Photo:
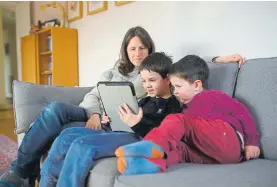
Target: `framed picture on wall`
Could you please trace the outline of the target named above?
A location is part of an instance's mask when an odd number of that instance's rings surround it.
[[[87,1],[87,15],[91,15],[104,11],[108,10],[108,2],[106,1]]]
[[[58,20],[57,19],[54,19],[46,21],[45,20],[44,25],[45,27],[54,26],[58,24]]]
[[[72,22],[80,19],[83,17],[83,2],[81,1],[67,1],[66,4],[66,9],[68,20],[68,22]]]
[[[135,1],[115,1],[115,6],[120,6],[130,3]]]

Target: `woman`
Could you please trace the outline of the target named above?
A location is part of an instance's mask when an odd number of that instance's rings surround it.
[[[85,96],[83,102],[78,106],[58,102],[54,102],[47,105],[36,119],[32,127],[24,138],[18,152],[18,159],[12,163],[10,171],[5,173],[0,177],[0,181],[13,184],[17,186],[23,185],[23,179],[30,178],[36,173],[38,173],[39,163],[41,156],[46,153],[46,152],[53,141],[60,133],[64,129],[68,127],[70,122],[70,127],[76,126],[80,127],[85,126],[88,128],[97,129],[101,129],[100,118],[101,110],[100,105],[100,100],[97,88],[94,88]],[[129,81],[133,83],[136,91],[136,95],[139,100],[147,94],[143,89],[138,71],[138,67],[143,60],[151,53],[155,52],[155,46],[152,39],[146,30],[141,27],[135,27],[128,30],[123,40],[120,52],[120,56],[119,65],[117,65],[113,68],[103,73],[100,79],[102,81]]]
[[[85,96],[83,102],[78,106],[68,104],[59,102],[54,102],[47,105],[36,119],[33,126],[25,136],[19,148],[18,155],[18,159],[12,163],[10,171],[5,173],[0,177],[0,181],[18,186],[22,185],[24,179],[28,178],[32,187],[34,183],[34,179],[39,171],[39,162],[42,155],[46,153],[53,141],[60,133],[64,129],[70,127],[84,127],[101,130],[100,115],[102,113],[99,95],[97,89],[94,88]],[[102,81],[131,81],[135,87],[137,99],[142,98],[146,94],[141,84],[138,68],[141,63],[147,56],[155,51],[155,46],[152,39],[146,30],[139,26],[129,29],[126,34],[121,45],[119,65],[118,64],[113,68],[103,73],[100,79]],[[242,64],[245,60],[239,55],[230,55],[232,56],[216,57],[207,62],[221,62],[226,63],[235,61]]]

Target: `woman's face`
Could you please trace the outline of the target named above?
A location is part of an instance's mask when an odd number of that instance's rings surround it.
[[[148,56],[149,52],[148,53],[148,48],[145,47],[141,41],[139,37],[135,36],[130,41],[127,47],[127,51],[128,57],[132,64],[136,67],[140,66],[141,62]]]

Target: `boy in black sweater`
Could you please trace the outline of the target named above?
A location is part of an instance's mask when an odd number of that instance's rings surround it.
[[[171,94],[170,83],[169,79],[167,75],[172,64],[172,60],[163,53],[153,53],[146,57],[140,66],[140,72],[144,88],[149,96],[140,100],[139,105],[140,107],[138,115],[133,114],[127,105],[125,104],[119,107],[120,117],[126,124],[132,128],[135,133],[121,132],[115,132],[108,130],[96,130],[85,128],[72,128],[64,130],[60,136],[56,139],[44,164],[41,173],[40,187],[59,186],[78,186],[80,187],[85,186],[85,180],[96,159],[113,156],[116,149],[120,146],[139,141],[143,137],[152,129],[160,125],[161,122],[168,114],[181,112],[180,102]],[[103,114],[102,123],[108,127],[109,118]],[[69,146],[69,142],[72,142]]]

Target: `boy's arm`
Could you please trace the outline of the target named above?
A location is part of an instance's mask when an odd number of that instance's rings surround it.
[[[143,117],[140,122],[132,127],[131,128],[135,133],[136,134],[142,137],[143,137],[150,131],[154,128],[160,125],[161,121],[160,119],[150,118],[152,117],[147,116],[143,116]]]
[[[138,136],[143,137],[156,126],[155,118],[153,119],[152,120],[151,116],[147,115],[144,114],[140,121],[140,122],[130,128],[138,135]],[[151,100],[151,96],[150,98],[149,96],[144,98],[139,101],[138,105],[142,108]]]
[[[175,96],[171,96],[168,100],[166,107],[166,111],[167,111],[165,115],[166,117],[169,114],[181,113],[182,112],[182,108],[186,108],[186,105],[184,105],[182,106],[181,104]]]
[[[164,118],[169,114],[178,113],[182,112],[180,102],[177,100],[175,96],[170,97],[167,102],[164,110],[160,111],[156,111],[157,113],[150,115],[144,115],[139,123],[132,127],[132,130],[137,134],[142,137],[143,137],[150,131],[154,128],[159,126]],[[161,112],[161,114],[156,114],[159,112]]]
[[[243,129],[245,136],[245,145],[249,145],[258,146],[258,148],[260,144],[259,139],[259,134],[256,128],[256,126],[253,118],[250,113],[244,105],[234,99],[234,107],[235,107],[233,111],[235,111],[234,115],[243,123]]]

